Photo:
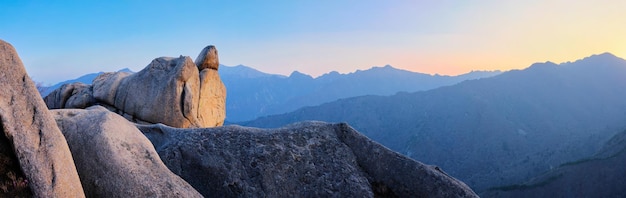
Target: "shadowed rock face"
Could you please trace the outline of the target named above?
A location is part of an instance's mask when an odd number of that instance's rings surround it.
[[[26,196],[31,195],[37,197],[84,197],[83,191],[68,145],[41,98],[33,83],[27,75],[22,63],[15,50],[10,44],[0,40],[0,80],[0,142],[2,149],[1,155],[3,161],[0,165],[10,165],[2,168],[2,173],[11,174],[0,176],[0,188],[7,182],[7,178],[13,182],[18,182],[7,189],[1,189],[0,196]],[[11,189],[16,190],[25,190],[21,192],[6,192]],[[29,188],[31,192],[27,192],[24,188]]]
[[[85,193],[89,197],[201,197],[201,195],[186,182],[178,176],[174,174],[163,164],[151,143],[134,125],[119,115],[115,114],[100,106],[94,106],[86,110],[74,109],[52,110],[59,127],[68,141]]]
[[[345,124],[329,124],[317,122],[306,122],[282,128],[268,130],[235,126],[229,126],[214,128],[186,129],[178,129],[160,125],[138,125],[138,127],[152,142],[164,163],[175,173],[183,178],[205,196],[218,194],[227,197],[328,197],[332,196],[349,197],[395,196],[402,197],[476,197],[473,191],[462,182],[452,178],[436,167],[423,164],[396,153],[370,140]]]
[[[208,46],[201,52],[195,64],[190,57],[182,56],[177,58],[167,57],[162,57],[155,59],[145,68],[137,73],[131,74],[123,72],[103,73],[94,79],[93,86],[80,89],[74,85],[63,86],[46,97],[46,102],[49,108],[83,108],[97,104],[104,106],[110,110],[119,114],[131,121],[139,123],[162,123],[169,126],[181,128],[198,127],[213,127],[223,125],[225,117],[225,105],[226,89],[217,72],[219,63],[215,46]]]

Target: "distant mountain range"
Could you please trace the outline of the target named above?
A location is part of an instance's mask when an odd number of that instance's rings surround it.
[[[412,93],[401,92],[392,96],[366,96],[344,99],[312,107],[306,107],[290,113],[264,117],[240,124],[248,126],[273,128],[304,120],[318,120],[332,122],[346,122],[369,137],[396,151],[426,163],[438,165],[451,175],[467,182],[477,193],[493,187],[518,184],[562,164],[590,157],[620,130],[626,129],[626,61],[611,54],[606,53],[589,57],[577,61],[558,64],[548,62],[534,64],[527,69],[510,71],[493,77],[466,81],[450,86]]]
[[[61,87],[62,85],[75,82],[80,82],[86,84],[91,84],[92,82],[96,77],[105,72],[99,72],[95,73],[92,73],[81,76],[75,79],[68,80],[61,82],[58,83],[51,86],[45,87],[42,93],[40,93],[43,97],[47,96],[50,93],[56,89]],[[125,69],[118,70],[120,71],[132,73],[134,72],[127,68],[123,68]]]
[[[487,72],[483,71],[476,71],[457,76],[449,76],[431,75],[407,71],[394,68],[388,65],[383,67],[374,67],[370,69],[347,74],[341,74],[337,72],[331,72],[315,78],[305,74],[295,71],[290,76],[267,74],[242,65],[233,67],[221,66],[219,71],[222,79],[227,88],[227,121],[235,122],[255,119],[260,116],[285,113],[307,106],[313,106],[337,100],[343,98],[366,95],[391,95],[401,91],[412,92],[431,89],[443,86],[452,85],[467,80],[493,76],[502,73],[498,71]]]
[[[307,106],[317,105],[343,98],[366,95],[391,95],[401,91],[410,92],[426,90],[457,83],[466,80],[493,76],[502,73],[499,71],[475,71],[457,76],[430,75],[397,69],[390,66],[380,67],[374,67],[370,69],[347,74],[341,74],[337,72],[331,72],[317,78],[295,71],[289,76],[264,73],[249,67],[241,65],[237,66],[227,66],[221,65],[219,71],[221,78],[227,88],[226,121],[235,122],[250,120],[266,115],[285,113]],[[42,93],[43,97],[64,84],[74,82],[82,82],[89,85],[93,79],[102,72],[85,75],[75,79],[62,82],[49,87]],[[131,72],[128,68],[119,71]]]

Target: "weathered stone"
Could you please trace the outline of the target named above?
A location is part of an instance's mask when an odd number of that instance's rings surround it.
[[[218,70],[219,66],[218,52],[215,46],[211,45],[209,45],[202,50],[198,56],[195,61],[195,63],[197,66],[199,71],[206,69]]]
[[[46,102],[51,109],[60,108],[85,108],[96,104],[104,106],[108,109],[123,116],[129,120],[138,123],[162,123],[169,126],[182,128],[197,127],[213,127],[223,125],[225,117],[226,89],[218,74],[217,69],[219,63],[217,59],[217,51],[214,46],[207,46],[197,59],[198,65],[193,62],[190,57],[182,56],[178,58],[162,57],[155,59],[144,69],[134,74],[124,72],[104,73],[95,78],[91,87],[83,88],[82,84],[65,85],[55,91],[46,98]]]
[[[75,82],[77,83],[65,84],[55,90],[45,97],[44,100],[49,109],[75,108],[85,108],[93,105],[96,101],[93,95],[91,86],[80,82]]]
[[[25,68],[12,45],[0,40],[0,77],[0,143],[11,145],[13,152],[21,170],[17,171],[17,175],[13,174],[13,181],[19,181],[21,171],[26,178],[22,184],[12,184],[30,188],[30,192],[25,192],[19,195],[31,194],[36,197],[84,197],[83,191],[69,148],[64,138],[30,78],[26,73]],[[7,196],[11,195],[10,192],[0,192]]]
[[[95,78],[92,83],[93,89],[94,98],[99,101],[109,105],[114,105],[115,103],[116,93],[119,86],[122,80],[132,74],[125,72],[108,72],[100,75]]]
[[[162,123],[170,126],[183,128],[192,127],[209,127],[203,126],[197,121],[200,87],[199,72],[189,57],[182,56],[178,58],[162,57],[154,60],[144,69],[123,79],[117,88],[114,106],[122,111],[139,119],[154,123]]]
[[[210,69],[205,69],[200,72],[200,95],[198,111],[198,119],[201,126],[222,126],[226,116],[226,88],[219,76],[218,71]]]
[[[85,193],[89,197],[202,197],[199,193],[178,176],[174,174],[163,164],[151,143],[132,123],[100,106],[93,106],[86,110],[78,109],[52,110],[58,125],[66,138],[75,161]]]
[[[317,122],[308,122],[293,125],[283,128],[269,130],[236,126],[227,126],[215,128],[178,129],[160,125],[139,125],[138,128],[151,140],[165,164],[176,174],[182,177],[205,196],[217,194],[227,197],[364,197],[383,196],[416,197],[477,197],[475,193],[464,183],[446,174],[437,167],[426,165],[394,152],[360,134],[346,124],[329,124]]]

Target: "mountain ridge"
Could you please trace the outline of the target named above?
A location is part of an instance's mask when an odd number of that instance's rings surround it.
[[[615,129],[626,126],[626,103],[623,99],[626,95],[626,61],[618,57],[603,55],[557,65],[552,63],[537,63],[523,70],[514,70],[489,78],[465,81],[455,85],[442,87],[427,91],[400,93],[390,96],[362,96],[343,99],[317,106],[303,108],[289,113],[263,117],[256,120],[239,123],[246,126],[271,127],[306,120],[317,120],[329,122],[346,122],[371,138],[394,150],[425,162],[439,165],[452,175],[461,179],[479,191],[498,185],[511,184],[522,181],[560,164],[592,155],[614,133]],[[451,156],[444,159],[438,156]]]
[[[266,73],[244,65],[230,66],[221,65],[218,71],[227,88],[228,94],[226,107],[228,112],[227,121],[231,122],[249,120],[265,115],[284,113],[306,106],[311,106],[333,101],[338,99],[363,95],[390,95],[401,91],[408,92],[425,90],[447,85],[451,85],[466,80],[492,76],[500,74],[500,71],[487,71],[473,72],[456,76],[447,76],[424,74],[395,68],[389,65],[381,67],[375,66],[366,70],[359,70],[345,74],[334,71],[315,77],[297,71],[293,72],[288,76]],[[81,82],[89,85],[93,79],[103,72],[84,75],[76,79],[61,82],[47,89],[41,96],[46,96],[50,92],[64,84],[72,82]]]
[[[626,191],[623,187],[626,183],[626,171],[620,166],[626,159],[626,130],[617,134],[607,141],[602,149],[591,158],[585,158],[563,164],[523,183],[514,185],[495,187],[483,193],[484,197],[556,197],[560,196],[571,197],[622,197],[626,196]]]

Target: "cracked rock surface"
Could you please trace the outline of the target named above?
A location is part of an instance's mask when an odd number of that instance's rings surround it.
[[[219,195],[226,197],[372,197],[376,196],[391,197],[477,197],[475,193],[464,183],[446,174],[439,168],[421,163],[392,151],[362,135],[346,124],[333,124],[318,122],[304,122],[277,129],[261,129],[229,125],[214,128],[181,129],[160,125],[138,125],[138,127],[150,140],[168,168],[188,182],[204,196]]]
[[[0,40],[0,90],[0,143],[4,149],[0,155],[4,157],[1,164],[13,166],[3,166],[0,178],[0,197],[23,196],[46,197],[84,197],[83,190],[69,149],[65,139],[40,96],[33,82],[27,74],[23,65],[14,48],[10,44]],[[16,194],[13,190],[21,190],[25,190]],[[17,167],[14,171],[6,167]]]
[[[98,76],[89,87],[74,84],[66,85],[54,91],[44,99],[50,109],[62,108],[84,108],[94,105],[101,105],[135,123],[161,123],[169,126],[181,128],[206,127],[222,126],[225,118],[226,89],[217,71],[219,63],[215,46],[209,46],[202,50],[195,63],[188,56],[172,57],[162,57],[154,59],[151,63],[142,70],[134,74],[123,72],[114,72],[104,73]]]
[[[51,110],[59,127],[66,138],[73,156],[85,193],[89,197],[201,197],[201,195],[186,182],[178,176],[174,174],[163,164],[151,143],[134,125],[122,117],[99,106],[93,106],[86,110],[80,109],[69,109]]]

